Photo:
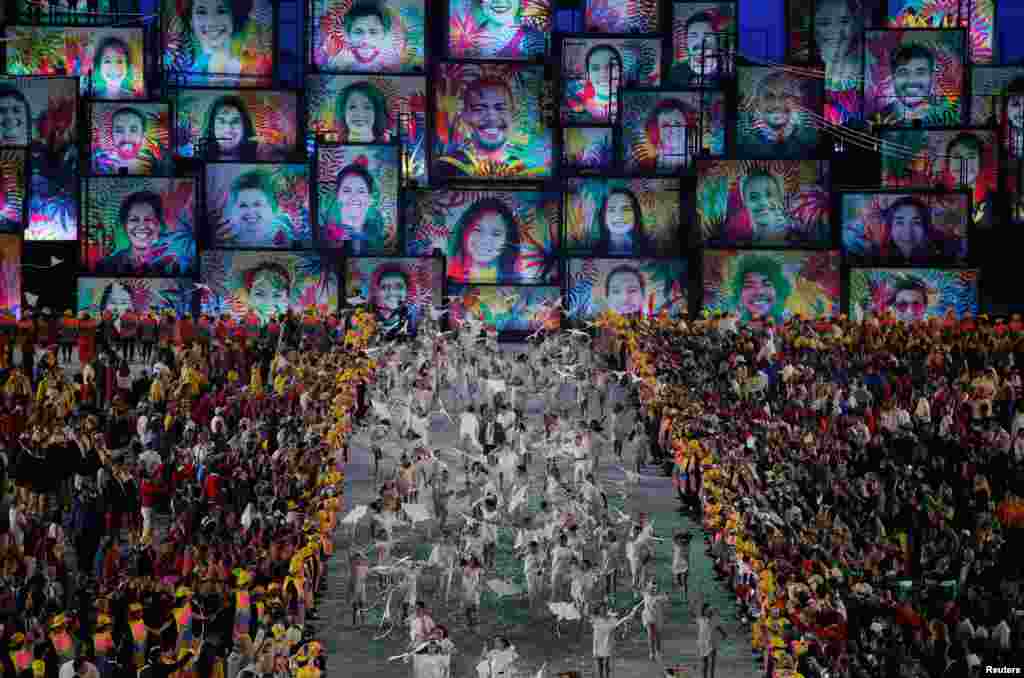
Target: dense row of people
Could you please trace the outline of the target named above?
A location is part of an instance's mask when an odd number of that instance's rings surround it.
[[[215,329],[189,334],[190,318],[159,320],[159,330],[132,335],[126,314],[94,322],[84,317],[76,324],[78,361],[59,349],[64,335],[49,336],[54,324],[31,316],[10,327],[9,316],[0,319],[0,385],[0,455],[4,472],[0,493],[8,509],[0,519],[0,624],[0,674],[48,678],[136,676],[140,671],[158,678],[295,676],[314,678],[324,669],[325,656],[311,624],[326,583],[326,560],[334,549],[333,534],[344,497],[343,458],[348,436],[375,363],[363,352],[375,331],[373,315],[357,311],[344,334],[326,320],[287,316],[251,336]],[[153,361],[139,372],[137,357]]]
[[[731,586],[752,631],[752,650],[768,676],[929,676],[933,678],[980,675],[984,667],[1016,666],[1024,652],[1024,598],[1022,594],[1020,497],[1024,495],[1024,411],[1018,366],[1024,346],[1024,327],[1016,316],[1011,322],[948,318],[910,325],[882,317],[858,324],[845,320],[740,326],[731,317],[686,322],[602,320],[606,339],[644,381],[641,392],[646,414],[658,422],[658,443],[676,455],[675,480],[684,508],[702,516],[718,576]]]

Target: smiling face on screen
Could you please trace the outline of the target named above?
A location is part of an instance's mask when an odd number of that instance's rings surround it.
[[[361,92],[353,92],[346,98],[344,116],[351,141],[369,142],[374,140],[373,128],[375,121],[375,110],[370,98]]]
[[[121,47],[112,46],[106,48],[100,58],[98,64],[103,82],[108,90],[119,90],[123,88],[128,70],[128,55]]]
[[[227,50],[233,30],[232,14],[228,3],[221,0],[195,0],[193,4],[191,20],[192,31],[204,53],[210,53]]]
[[[634,272],[620,272],[613,275],[607,284],[607,303],[612,310],[622,315],[628,315],[637,313],[642,309],[644,300],[643,286],[642,282]]]
[[[476,145],[486,151],[496,151],[505,145],[511,121],[511,102],[506,89],[494,86],[487,86],[468,92],[465,103],[466,109],[463,116],[473,133],[473,139]]]
[[[741,302],[745,310],[753,317],[765,317],[769,315],[777,300],[777,293],[771,280],[765,274],[750,272],[744,277],[741,295]]]
[[[151,204],[144,202],[137,202],[129,208],[124,226],[133,250],[137,252],[145,252],[154,246],[160,235],[160,218]]]
[[[370,188],[364,178],[354,173],[350,173],[341,180],[337,193],[337,198],[342,224],[357,231],[362,231],[365,225],[372,197]]]
[[[389,34],[380,18],[375,15],[365,15],[352,20],[347,35],[352,51],[357,61],[363,65],[371,64],[378,58],[386,46],[385,41],[389,38]]]
[[[226,153],[237,151],[242,144],[245,130],[245,126],[242,112],[234,106],[226,105],[220,107],[214,118],[214,136],[220,151]]]
[[[143,143],[145,132],[145,127],[143,119],[140,115],[133,112],[123,112],[113,117],[111,127],[111,135],[114,148],[122,158],[132,158],[136,157]]]
[[[239,191],[233,207],[232,216],[236,228],[241,240],[251,242],[265,238],[274,219],[274,211],[271,199],[263,190],[252,188],[247,188]]]
[[[468,228],[465,238],[465,251],[475,266],[486,267],[496,265],[507,243],[508,237],[508,227],[503,216],[495,211],[486,211],[477,217],[473,225]]]

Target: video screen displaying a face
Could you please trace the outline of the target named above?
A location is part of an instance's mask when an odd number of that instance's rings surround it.
[[[562,164],[563,169],[577,171],[581,173],[594,173],[606,171],[611,169],[614,161],[614,129],[610,127],[595,127],[591,126],[581,127],[567,126],[562,128],[562,149],[563,153]]]
[[[784,160],[762,161],[710,160],[698,162],[698,179],[696,191],[697,224],[704,241],[715,246],[753,245],[758,246],[822,246],[831,241],[830,197],[827,161],[800,161]]]
[[[22,297],[21,252],[22,243],[20,237],[16,235],[0,235],[0,307],[10,310],[15,317],[20,317]]]
[[[447,276],[450,281],[464,283],[555,283],[559,281],[558,255],[560,223],[560,194],[551,192],[515,191],[425,191],[416,194],[408,223],[406,250],[410,256],[431,256],[436,249],[447,256]]]
[[[310,209],[309,170],[306,164],[255,164],[211,163],[206,166],[205,181],[206,222],[212,246],[218,248],[254,248],[299,249],[312,247],[313,243]]]
[[[739,67],[738,74],[739,109],[737,117],[736,156],[742,159],[815,159],[818,154],[822,113],[824,104],[821,80],[794,74],[790,71],[771,67]]]
[[[678,87],[717,87],[732,73],[734,65],[731,61],[739,49],[736,43],[737,29],[737,4],[733,2],[678,2],[673,2],[672,62],[670,66],[669,82]]]
[[[321,246],[331,248],[344,248],[349,255],[399,254],[398,203],[400,179],[399,146],[392,145],[342,145],[317,147],[318,238]]]
[[[448,296],[455,297],[450,304],[450,318],[452,326],[459,327],[470,318],[488,328],[493,328],[498,332],[533,333],[540,329],[557,330],[560,326],[560,313],[556,307],[562,291],[557,287],[543,287],[487,286],[452,284],[447,288]]]
[[[987,228],[992,226],[997,211],[998,163],[998,142],[995,130],[976,129],[962,130],[930,130],[888,129],[879,132],[883,143],[882,162],[882,185],[887,188],[932,188],[941,184],[949,190],[966,189],[971,193],[971,220],[974,225]]]
[[[29,205],[24,237],[26,241],[59,240],[76,240],[78,233],[78,130],[77,117],[79,84],[77,78],[58,77],[0,78],[0,145],[30,149]]]
[[[87,312],[94,317],[99,317],[108,311],[116,316],[130,311],[139,314],[153,313],[159,315],[171,310],[179,318],[191,312],[191,301],[195,290],[192,278],[137,278],[115,277],[78,277],[77,312]]]
[[[146,97],[143,56],[143,28],[101,28],[33,27],[11,26],[6,29],[6,73],[10,75],[64,75],[81,77],[82,92],[96,99],[141,99]]]
[[[333,143],[398,143],[401,147],[403,180],[426,186],[428,178],[427,159],[426,77],[415,76],[312,75],[307,77],[306,98],[309,134],[313,140],[318,135]],[[310,144],[310,154],[316,150]]]
[[[978,311],[978,270],[921,269],[897,269],[868,268],[850,270],[849,293],[850,317],[855,322],[861,322],[872,317],[880,317],[889,314],[901,322],[917,322],[934,318],[943,318],[951,309],[958,318],[976,315]]]
[[[788,0],[789,42],[788,51],[790,63],[820,63],[824,65],[825,87],[825,118],[830,123],[840,125],[863,118],[863,66],[864,50],[863,31],[866,26],[876,25],[874,19],[879,13],[881,0]]]
[[[658,87],[661,83],[661,44],[658,38],[564,38],[562,48],[562,75],[563,91],[561,113],[562,123],[614,123],[618,121],[621,93],[623,89]]]
[[[355,72],[374,73],[423,72],[425,63],[425,0],[313,0],[311,10],[313,15],[311,41],[313,66],[321,73],[350,73]]]
[[[271,0],[162,0],[163,69],[176,85],[200,85],[246,87],[264,87],[269,85],[274,65],[275,11]]]
[[[963,124],[964,108],[963,103],[965,68],[965,32],[960,29],[935,30],[870,30],[865,32],[864,88],[865,117],[876,125],[905,126],[919,124],[925,127],[957,126]]]
[[[996,29],[996,0],[888,0],[888,26],[895,28],[939,28],[959,24],[967,29],[969,50],[968,55],[970,64],[990,64],[996,61],[995,49]]]
[[[692,171],[694,157],[700,154],[702,148],[707,149],[710,157],[723,157],[726,151],[725,138],[726,101],[723,92],[701,91],[659,92],[628,91],[623,93],[623,168],[629,174],[678,175]]]
[[[202,253],[200,261],[200,279],[211,290],[199,290],[201,312],[212,317],[227,314],[234,318],[241,318],[253,311],[264,323],[291,310],[300,315],[312,306],[322,315],[336,311],[338,306],[338,280],[332,262],[316,253],[306,252],[242,251],[210,250]]]
[[[1020,89],[1024,89],[1024,65],[1008,66],[987,66],[971,65],[970,70],[971,96],[970,109],[970,124],[981,126],[1002,120],[1007,94],[1012,90],[1011,85],[1021,85]]]
[[[606,311],[629,317],[655,317],[664,314],[672,318],[678,318],[688,311],[688,272],[686,259],[571,259],[568,263],[568,315],[578,321],[592,320]]]
[[[27,185],[26,169],[27,151],[23,149],[2,149],[0,153],[0,233],[20,233],[25,225],[25,200]]]
[[[552,176],[553,132],[546,124],[541,108],[544,80],[543,67],[530,65],[442,63],[437,68],[435,103],[434,165],[439,176],[508,179],[533,179]]]
[[[656,33],[659,28],[659,10],[657,2],[637,2],[633,0],[584,0],[584,29],[589,33]]]
[[[703,263],[704,309],[712,313],[721,312],[736,315],[742,321],[765,321],[782,322],[797,314],[804,318],[823,318],[838,315],[841,289],[840,256],[837,251],[807,251],[705,250]]]
[[[174,132],[175,153],[180,157],[228,162],[277,161],[285,159],[300,152],[298,99],[295,92],[274,90],[244,90],[180,89],[174,96],[175,125]]]
[[[196,184],[194,179],[115,177],[97,177],[83,180],[85,235],[82,244],[82,264],[85,271],[108,275],[146,275],[179,276],[192,274],[195,270],[196,244],[195,236]]]
[[[1024,157],[1024,79],[1016,83],[1013,89],[1005,98],[1003,118],[1001,127],[1007,158],[1013,163],[1019,163]]]
[[[942,261],[954,262],[966,259],[968,244],[968,219],[970,199],[966,193],[885,192],[881,193],[844,193],[841,197],[842,241],[848,256],[865,260],[887,261],[895,263],[926,264]]]
[[[565,244],[567,252],[573,255],[620,256],[649,256],[672,257],[679,255],[681,235],[680,212],[680,180],[673,179],[585,178],[568,180],[564,196]]]
[[[148,103],[98,102],[91,105],[91,164],[93,175],[108,175],[165,176],[171,172],[173,165],[171,158],[169,103]]]
[[[552,19],[551,0],[448,0],[448,57],[462,59],[489,59],[530,60],[542,57],[547,53]]]
[[[385,334],[399,330],[408,323],[408,332],[415,332],[420,322],[433,306],[440,306],[443,286],[443,260],[430,258],[352,258],[346,260],[346,298],[359,297],[366,299],[374,310],[378,323],[378,330]]]

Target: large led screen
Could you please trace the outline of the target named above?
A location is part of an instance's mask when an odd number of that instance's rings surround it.
[[[561,112],[563,123],[592,123],[617,122],[618,118],[621,91],[625,88],[651,88],[661,85],[661,41],[656,38],[601,38],[573,37],[562,40],[562,80],[563,91]]]
[[[21,279],[21,238],[15,235],[0,235],[0,307],[10,310],[15,317],[20,317],[22,296]]]
[[[850,257],[896,263],[925,264],[940,261],[958,261],[966,258],[968,245],[968,215],[971,198],[964,192],[934,193],[896,191],[845,193],[840,198],[843,248]]]
[[[696,213],[700,239],[714,246],[752,245],[757,246],[825,246],[831,241],[831,229],[828,166],[827,161],[799,160],[745,161],[732,160],[698,161],[698,179],[696,191]]]
[[[343,248],[351,255],[399,254],[398,208],[400,179],[399,168],[400,153],[398,145],[342,145],[317,147],[317,186],[318,236],[322,247]]]
[[[425,63],[425,0],[312,0],[312,62],[317,71],[338,73],[353,72],[423,72]]]
[[[30,165],[28,221],[24,233],[25,240],[76,240],[78,233],[78,120],[78,82],[76,78],[55,77],[8,78],[0,77],[0,142],[4,146],[29,148]]]
[[[85,179],[83,183],[85,231],[82,247],[82,267],[90,272],[108,275],[141,275],[183,276],[194,273],[196,253],[195,226],[197,193],[195,180],[145,177],[98,177]]]
[[[659,23],[659,9],[657,0],[584,0],[584,27],[587,32],[600,33],[654,33],[658,31]]]
[[[615,132],[614,128],[609,126],[564,126],[562,130],[562,171],[575,171],[582,174],[594,174],[606,172],[612,168],[614,162]]]
[[[677,1],[672,3],[672,58],[668,80],[672,85],[680,87],[704,87],[717,86],[733,69],[732,59],[739,49],[735,42],[737,35],[737,2],[683,2]]]
[[[564,196],[565,248],[571,255],[620,256],[656,256],[671,257],[679,255],[681,238],[680,207],[680,180],[672,179],[585,178],[568,180]]]
[[[448,62],[437,65],[437,78],[434,82],[436,110],[435,114],[434,165],[439,176],[510,179],[547,177],[552,175],[553,133],[547,125],[541,106],[545,84],[543,67],[530,65],[461,63]]]
[[[205,182],[206,225],[209,230],[209,241],[215,248],[259,248],[292,249],[311,248],[313,243],[310,210],[309,170],[307,164],[256,164],[210,163],[206,165]]]
[[[863,71],[864,48],[863,33],[865,27],[876,25],[874,19],[879,13],[880,0],[787,0],[788,22],[788,54],[790,63],[820,64],[824,65],[825,93],[825,118],[829,123],[840,125],[862,117]]]
[[[385,333],[400,330],[405,324],[410,333],[414,332],[422,319],[433,307],[440,306],[443,286],[443,260],[435,258],[348,258],[346,262],[345,298],[359,297],[368,301],[376,314],[380,330]]]
[[[865,32],[864,88],[865,117],[876,125],[905,125],[920,124],[926,127],[956,126],[963,124],[965,75],[965,31],[958,29],[936,30],[869,30]]]
[[[746,66],[738,68],[738,91],[739,101],[737,115],[736,156],[742,159],[817,159],[824,102],[823,84],[820,79],[802,75],[783,68]]]
[[[0,232],[8,233],[21,232],[25,224],[25,200],[27,184],[26,169],[27,150],[11,148],[0,150]],[[0,121],[3,116],[3,104],[0,102]]]
[[[972,195],[972,223],[977,226],[990,227],[995,216],[997,200],[995,195],[998,184],[998,140],[995,130],[926,130],[890,129],[881,131],[882,147],[882,185],[887,188],[932,188],[940,185],[950,190],[966,187]]]
[[[191,279],[179,278],[78,277],[77,311],[86,311],[97,318],[108,311],[116,315],[130,311],[138,314],[149,313],[161,314],[170,311],[180,318],[192,311],[192,298],[198,289]]]
[[[423,185],[427,183],[426,112],[426,78],[418,76],[354,75],[312,75],[307,78],[305,96],[308,116],[307,128],[312,138],[320,137],[330,142],[351,143],[399,143],[402,151],[401,165],[403,180]]]
[[[174,135],[175,153],[182,158],[199,158],[211,161],[227,161],[282,160],[300,150],[299,124],[299,106],[296,93],[291,91],[269,90],[179,89],[174,95]]]
[[[656,317],[664,314],[672,318],[680,317],[688,311],[688,274],[687,261],[683,259],[569,259],[567,277],[568,304],[567,315],[577,321],[590,320],[607,311],[622,315]]]
[[[744,321],[752,320],[781,322],[795,315],[805,318],[831,317],[839,313],[841,283],[840,268],[840,254],[836,251],[797,251],[709,250],[704,252],[703,271],[703,308],[709,312],[724,312],[734,314]]]
[[[146,96],[145,70],[143,60],[143,29],[103,27],[88,28],[40,27],[11,26],[6,29],[6,73],[13,75],[57,75],[80,76],[83,93],[97,99],[140,99]]]
[[[525,60],[539,58],[547,53],[551,27],[552,12],[550,0],[448,0],[448,56],[456,58]],[[434,0],[437,5],[444,0]]]
[[[918,269],[884,269],[854,269],[850,271],[849,292],[850,317],[855,321],[860,322],[869,318],[889,314],[902,321],[911,322],[944,317],[951,309],[957,317],[976,315],[978,311],[978,272],[974,270],[922,268]]]
[[[664,175],[677,175],[692,168],[692,160],[706,148],[710,157],[723,157],[726,151],[725,136],[726,102],[724,93],[705,91],[657,92],[630,91],[623,93],[623,132],[622,149],[624,170],[629,173]]]
[[[970,68],[971,93],[970,110],[970,121],[972,125],[989,125],[993,120],[997,123],[1002,119],[1006,96],[1012,88],[1024,91],[1024,65],[1006,66],[981,66],[975,65]]]
[[[166,176],[172,172],[173,165],[171,156],[169,104],[160,102],[152,103],[98,102],[91,105],[91,164],[93,175],[145,175]]]
[[[967,30],[969,48],[968,55],[970,62],[976,64],[986,64],[995,62],[996,18],[996,5],[999,0],[888,0],[889,25],[893,27],[910,28],[933,28],[955,26],[963,27]]]
[[[209,250],[201,254],[200,273],[202,282],[211,289],[199,291],[202,312],[212,316],[227,314],[238,319],[253,312],[264,322],[289,310],[301,314],[312,307],[322,315],[336,311],[338,304],[338,287],[337,274],[331,262],[318,254],[309,252],[237,251]]]
[[[273,72],[275,40],[275,10],[273,0],[161,0],[162,61],[165,74],[178,86],[193,84],[237,86],[267,86]]]
[[[470,318],[499,332],[533,333],[540,329],[557,330],[560,325],[560,312],[557,307],[561,294],[559,287],[542,287],[486,286],[453,284],[448,287],[448,296],[453,299],[449,305],[452,325],[459,327]]]
[[[417,192],[411,212],[406,245],[407,253],[413,256],[430,256],[436,250],[447,256],[447,276],[449,280],[462,283],[554,283],[559,281],[558,256],[560,222],[558,193],[523,191],[448,191]]]

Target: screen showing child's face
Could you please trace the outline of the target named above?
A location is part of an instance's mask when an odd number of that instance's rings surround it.
[[[0,136],[4,145],[27,146],[29,142],[29,129],[28,112],[25,104],[15,97],[0,98]]]
[[[608,282],[608,305],[616,312],[623,315],[638,313],[641,309],[643,304],[643,288],[640,281],[634,273],[623,272],[614,275]]]
[[[122,49],[115,47],[111,47],[104,50],[99,66],[101,75],[105,84],[109,87],[114,88],[120,87],[127,75],[128,61],[127,55]]]
[[[257,275],[250,290],[250,305],[260,316],[267,317],[285,312],[288,308],[289,302],[289,292],[286,282],[280,275],[267,271],[263,271]]]
[[[508,228],[502,215],[495,211],[489,211],[479,216],[466,235],[466,250],[475,265],[482,266],[493,265],[501,255],[508,237]]]
[[[637,216],[634,209],[633,202],[627,195],[620,193],[614,193],[608,198],[605,215],[605,222],[610,233],[617,236],[627,235],[634,229]]]
[[[344,114],[345,124],[351,133],[372,140],[372,130],[375,120],[375,110],[370,98],[361,92],[353,92],[347,97]]]
[[[244,189],[238,193],[234,208],[233,215],[236,225],[240,232],[247,234],[253,237],[258,238],[266,233],[275,216],[271,201],[264,191],[257,189]]]
[[[343,224],[361,229],[365,224],[371,200],[370,190],[364,179],[356,174],[349,174],[340,182],[337,194],[337,198]]]
[[[142,144],[145,130],[142,119],[136,114],[125,113],[114,117],[111,130],[113,144],[118,153],[126,157],[134,157],[137,153]]]
[[[232,15],[227,3],[220,0],[195,0],[192,13],[192,31],[204,52],[211,52],[226,49],[232,33]]]
[[[355,19],[352,23],[348,35],[352,50],[356,60],[364,64],[373,62],[379,55],[385,46],[384,42],[387,37],[387,32],[379,17],[375,16],[365,16]]]
[[[214,136],[221,151],[229,152],[238,149],[243,140],[244,132],[244,125],[242,113],[235,106],[222,106],[217,112],[214,118]]]

